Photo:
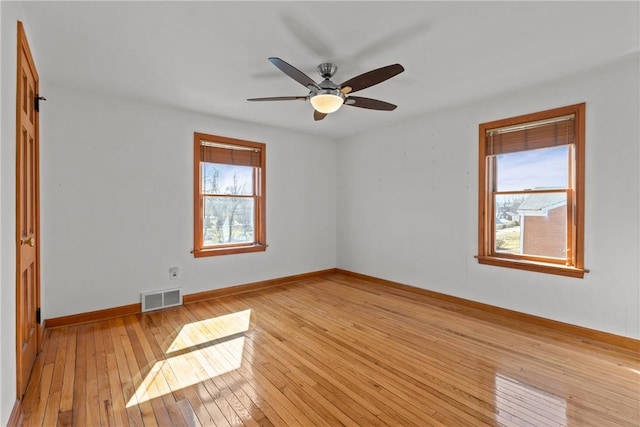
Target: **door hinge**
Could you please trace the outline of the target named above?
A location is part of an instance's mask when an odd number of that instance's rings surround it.
[[[46,101],[47,99],[44,97],[37,94],[34,100],[35,104],[35,106],[34,107],[36,112],[37,112],[41,111],[39,110],[40,100]]]
[[[36,320],[37,324],[41,324],[41,310],[39,306],[36,310]]]

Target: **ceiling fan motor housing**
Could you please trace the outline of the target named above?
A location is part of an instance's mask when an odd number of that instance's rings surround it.
[[[322,72],[326,72],[323,76],[324,80],[317,85],[317,87],[312,87],[309,96],[311,98],[317,95],[332,95],[340,98],[344,100],[345,96],[340,90],[339,86],[330,80],[331,75],[337,70],[337,66],[333,64],[329,63],[323,63],[318,66],[318,71],[322,76]]]

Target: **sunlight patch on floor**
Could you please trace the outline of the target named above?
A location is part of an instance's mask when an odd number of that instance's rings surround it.
[[[495,377],[495,391],[496,413],[500,415],[500,423],[509,426],[532,425],[547,425],[562,426],[567,425],[567,418],[566,414],[567,404],[565,399],[526,384],[523,382],[499,373]]]
[[[126,406],[130,407],[162,396],[176,390],[191,386],[239,368],[242,362],[245,339],[244,334],[249,328],[251,314],[251,310],[246,310],[184,325],[166,352],[166,359],[154,363],[129,400]]]
[[[234,335],[246,332],[249,328],[251,313],[251,309],[245,310],[217,317],[191,323],[184,325],[180,332],[166,351],[167,354],[193,346],[202,344]],[[186,337],[191,337],[192,344],[184,344]]]

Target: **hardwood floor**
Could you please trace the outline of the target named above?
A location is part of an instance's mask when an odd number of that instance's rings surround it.
[[[22,407],[23,426],[78,426],[409,426],[470,426],[493,425],[518,426],[638,426],[640,418],[640,356],[632,351],[585,342],[581,339],[546,328],[504,318],[340,274],[330,275],[264,290],[185,305],[177,308],[83,325],[46,330],[44,350],[38,358]]]

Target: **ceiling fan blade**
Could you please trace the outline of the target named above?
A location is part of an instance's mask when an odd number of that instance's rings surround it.
[[[311,78],[301,71],[279,58],[273,57],[269,57],[269,61],[287,75],[301,84],[306,87],[312,86],[319,89],[319,86]]]
[[[298,100],[303,100],[303,101],[307,99],[307,97],[303,96],[284,96],[282,97],[274,97],[254,98],[250,98],[246,100],[249,101],[279,101]]]
[[[316,110],[314,110],[314,120],[316,121],[323,120],[327,115],[326,113],[322,113]]]
[[[341,84],[341,91],[346,94],[352,93],[380,83],[404,71],[404,67],[398,64],[391,65],[373,70],[355,77]]]
[[[396,105],[375,99],[353,96],[349,96],[343,105],[347,105],[362,108],[377,110],[392,111],[398,107]]]

